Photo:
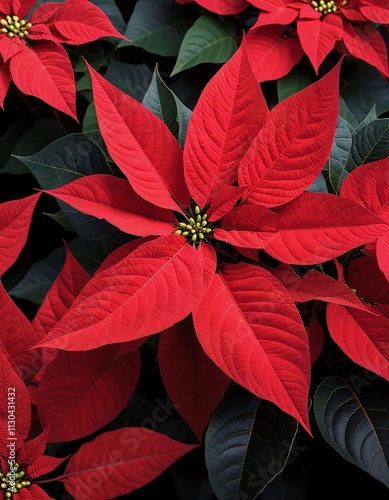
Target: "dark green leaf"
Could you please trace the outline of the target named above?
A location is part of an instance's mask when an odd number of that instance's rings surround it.
[[[274,405],[258,398],[239,387],[233,385],[228,391],[211,420],[205,436],[205,456],[211,485],[218,499],[225,500],[235,500],[242,498],[255,499],[267,485],[275,477],[282,472],[289,457],[298,427],[296,420],[282,412]]]
[[[181,6],[171,0],[138,0],[124,34],[132,42],[121,41],[118,46],[119,48],[131,45],[142,48],[151,53],[163,56],[177,56],[181,43],[189,25],[188,21],[183,16],[183,10]]]
[[[107,162],[107,158],[99,145],[86,134],[70,134],[65,137],[56,140],[38,152],[28,156],[14,156],[24,163],[35,177],[42,189],[52,189],[63,185],[77,178],[87,175],[99,173],[112,173]],[[96,139],[96,134],[90,136]]]
[[[346,168],[352,145],[352,136],[351,127],[345,119],[340,116],[339,115],[335,136],[328,163],[329,179],[335,193],[338,193],[342,183],[349,173]]]
[[[389,399],[381,396],[375,395],[368,396],[364,395],[356,396],[349,386],[339,377],[328,377],[318,386],[314,399],[314,411],[320,431],[325,439],[342,457],[365,471],[384,484],[389,487]]]
[[[176,63],[170,76],[172,76],[184,70],[206,62],[215,63],[225,63],[233,54],[237,48],[237,42],[234,36],[235,32],[235,28],[232,22],[225,18],[221,19],[220,18],[203,15],[198,18],[193,25],[187,32],[181,46]]]
[[[347,170],[350,171],[363,164],[373,162],[385,158],[389,155],[389,118],[379,119],[370,122],[355,134],[352,145],[347,165]]]
[[[150,86],[143,99],[142,104],[156,115],[166,124],[173,135],[178,139],[181,146],[184,145],[188,123],[190,118],[191,112],[166,85],[161,78],[156,67]]]

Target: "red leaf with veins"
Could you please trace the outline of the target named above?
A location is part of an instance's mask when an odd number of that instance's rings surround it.
[[[143,236],[169,234],[173,232],[172,224],[177,224],[177,220],[171,211],[160,208],[145,200],[136,193],[126,179],[119,178],[105,174],[96,174],[83,177],[58,188],[46,192],[67,203],[81,212],[106,220],[123,231],[132,235]]]
[[[36,344],[41,338],[35,331],[30,322],[16,305],[6,291],[0,281],[0,339],[12,360],[17,366],[25,379],[30,379],[40,366],[40,353],[29,350],[29,348]]]
[[[146,200],[160,207],[180,211],[188,206],[190,199],[184,179],[182,163],[182,151],[178,143],[165,124],[156,116],[140,103],[113,86],[88,65],[92,81],[94,100],[100,130],[112,158],[125,175],[136,192]]]
[[[275,80],[287,74],[302,58],[304,54],[303,50],[297,36],[288,33],[288,29],[284,26],[275,25],[277,26],[265,26],[250,30],[247,34],[247,49],[250,62],[258,82],[262,82],[270,80]]]
[[[267,120],[240,162],[238,175],[240,186],[248,186],[242,197],[243,203],[261,205],[269,208],[283,204],[298,196],[314,181],[324,166],[330,153],[334,137],[339,109],[339,100],[338,83],[340,67],[340,61],[336,67],[315,83],[279,103],[268,116]]]
[[[156,333],[171,326],[186,317],[201,298],[209,285],[216,265],[214,250],[209,246],[207,251],[201,250],[202,244],[198,251],[186,242],[184,237],[176,235],[166,235],[145,243],[115,265],[95,275],[88,283],[77,298],[72,307],[38,346],[58,348],[71,351],[83,351],[109,344],[134,340]]]
[[[327,261],[341,255],[354,248],[374,240],[387,230],[387,225],[373,214],[353,201],[332,195],[321,193],[305,192],[297,198],[278,208],[277,214],[261,206],[241,206],[233,210],[222,219],[220,229],[214,229],[214,237],[238,246],[252,248],[262,248],[273,257],[285,263],[309,265]],[[328,214],[331,214],[331,221],[329,224]]]
[[[161,376],[168,394],[179,413],[194,431],[199,441],[201,442],[203,433],[210,416],[223,396],[230,382],[230,378],[205,354],[197,339],[193,324],[192,317],[188,316],[181,322],[162,332],[158,344],[158,358]]]
[[[146,428],[136,427],[124,427],[119,429],[103,433],[92,441],[81,445],[80,449],[72,456],[65,470],[63,482],[68,493],[77,498],[93,498],[93,500],[104,500],[130,493],[153,480],[182,456],[198,446],[179,442],[165,435]],[[87,480],[93,476],[94,481]]]
[[[89,275],[82,267],[71,253],[66,247],[66,256],[64,264],[60,272],[48,292],[33,320],[32,325],[41,338],[51,330],[62,317],[67,312],[82,289],[90,279]]]
[[[335,303],[346,306],[354,307],[358,309],[366,310],[365,306],[348,286],[314,269],[309,270],[301,279],[290,266],[282,264],[277,269],[268,269],[286,288],[294,301],[298,303],[313,300],[319,300],[331,303]]]
[[[340,196],[351,199],[363,206],[382,219],[389,224],[389,157],[381,160],[361,165],[350,173],[343,182],[340,191]]]
[[[59,458],[43,455],[38,458],[31,464],[27,467],[26,472],[33,479],[38,477],[49,473],[58,467],[62,463],[69,457]]]
[[[82,438],[91,434],[110,422],[120,413],[128,402],[138,381],[140,370],[140,358],[138,349],[122,355],[119,354],[120,344],[115,344],[83,352],[68,352],[60,351],[55,358],[47,367],[38,387],[36,405],[40,421],[44,427],[51,423],[48,442],[66,442]]]
[[[309,426],[307,408],[308,391],[310,380],[310,368],[308,340],[299,312],[285,288],[267,271],[261,268],[246,264],[232,264],[224,267],[221,273],[216,274],[208,292],[193,313],[195,329],[200,342],[205,352],[225,373],[239,384],[258,396],[273,402],[281,409],[298,420],[309,433]]]
[[[40,194],[34,194],[23,199],[13,200],[0,204],[0,252],[1,256],[0,263],[0,277],[15,262],[26,242],[33,212],[40,195]]]
[[[370,24],[362,25],[364,24],[356,25],[355,27],[349,23],[344,23],[343,40],[344,44],[351,55],[364,61],[371,65],[376,67],[384,76],[389,77],[388,54],[385,42],[378,30]]]
[[[39,435],[32,439],[24,443],[18,452],[18,461],[24,465],[33,463],[36,459],[43,455],[46,449],[47,443],[47,439],[50,428],[50,423]]]
[[[68,0],[63,3],[55,10],[50,18],[46,20],[47,24],[54,27],[66,40],[66,44],[79,45],[94,41],[102,37],[114,37],[126,40],[128,39],[119,32],[118,32],[104,12],[88,0]]]
[[[378,312],[378,309],[373,306],[369,306],[376,315],[352,308],[349,308],[334,304],[330,304],[327,308],[326,316],[328,329],[334,341],[347,355],[351,359],[356,363],[377,374],[389,381],[389,342],[388,338],[389,324],[389,319]]]
[[[324,16],[324,19],[308,19],[300,18],[297,23],[297,29],[300,41],[303,48],[316,72],[318,74],[319,67],[325,58],[333,49],[336,42],[342,39],[343,31],[343,26],[342,19],[338,16]],[[312,10],[310,6],[307,7]]]
[[[34,96],[44,101],[49,105],[69,115],[77,120],[75,105],[75,87],[73,69],[68,55],[63,47],[51,41],[40,41],[39,44],[34,45],[34,49],[27,46],[24,49],[13,56],[10,62],[10,69],[13,80],[19,90],[28,95]]]
[[[184,152],[184,169],[186,182],[192,197],[201,208],[224,187],[229,186],[237,180],[239,162],[244,153],[262,126],[268,114],[267,105],[254,75],[247,57],[245,38],[242,44],[233,56],[211,80],[205,88],[190,118]]]

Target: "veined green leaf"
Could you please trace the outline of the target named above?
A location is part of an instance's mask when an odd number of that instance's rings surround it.
[[[187,32],[182,43],[175,66],[170,76],[172,76],[184,70],[206,62],[217,63],[223,63],[227,61],[237,49],[237,42],[234,37],[235,29],[234,25],[227,19],[220,20],[219,18],[204,15],[199,17],[191,28]]]

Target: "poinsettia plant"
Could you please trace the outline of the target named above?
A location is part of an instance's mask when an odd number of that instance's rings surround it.
[[[259,9],[256,21],[250,28],[247,38],[251,63],[259,81],[277,79],[285,75],[306,55],[317,73],[325,58],[334,48],[340,52],[362,60],[375,67],[385,78],[389,78],[388,51],[379,26],[389,24],[389,6],[384,0],[349,0],[330,1],[300,0],[292,2],[285,0],[258,0],[225,2],[217,0],[202,0],[197,3],[208,10],[219,14],[230,15],[245,11],[250,5]],[[188,0],[176,0],[181,4],[188,3]]]
[[[112,24],[108,17],[98,8],[87,0],[68,0],[64,3],[52,2],[41,4],[29,15],[37,0],[3,0],[0,4],[0,23],[2,27],[0,35],[0,105],[4,105],[4,97],[12,80],[21,92],[37,97],[45,101],[51,106],[77,119],[76,112],[76,97],[73,67],[67,51],[63,48],[63,44],[78,45],[94,41],[101,37],[109,37],[124,38]]]
[[[338,476],[353,494],[387,495],[389,462],[386,451],[388,439],[389,324],[388,203],[388,84],[385,69],[387,8],[379,2],[320,3],[302,2],[138,0],[132,3],[110,0],[47,2],[12,1],[0,5],[4,22],[0,45],[4,81],[11,75],[15,82],[3,90],[0,172],[4,185],[0,206],[0,498],[98,499],[159,497],[162,490],[172,499],[268,500],[292,491],[295,500],[332,494]],[[258,44],[269,44],[268,33],[289,30],[277,47],[294,40],[293,58],[280,65],[270,56],[260,72],[253,57],[253,33]],[[374,43],[360,58],[348,45],[349,31],[380,36],[380,51]],[[41,59],[33,78],[26,78],[31,57]],[[15,67],[25,72],[20,86]],[[343,32],[328,36],[341,23]],[[310,29],[318,36],[308,43]]]

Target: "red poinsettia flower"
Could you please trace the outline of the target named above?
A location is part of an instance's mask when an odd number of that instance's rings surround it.
[[[110,154],[122,172],[123,177],[101,174],[89,175],[47,192],[82,212],[105,219],[127,233],[141,237],[114,252],[85,286],[67,312],[37,346],[82,351],[109,344],[136,340],[168,329],[192,313],[195,332],[204,351],[225,374],[260,397],[268,399],[293,416],[308,430],[307,401],[310,371],[308,338],[295,304],[283,285],[259,263],[259,250],[284,263],[307,265],[324,262],[375,239],[389,228],[382,220],[354,201],[334,195],[306,191],[326,163],[334,139],[339,107],[338,83],[340,63],[316,83],[284,100],[269,112],[248,60],[244,42],[235,54],[207,84],[191,116],[183,151],[165,124],[141,104],[113,86],[94,70],[90,70],[99,127]],[[252,263],[235,258],[240,253]]]
[[[41,488],[33,481],[40,476],[45,475],[52,471],[62,463],[67,458],[57,458],[45,455],[44,452],[46,447],[49,428],[46,428],[40,435],[18,447],[18,441],[9,440],[10,445],[6,456],[0,456],[0,500],[11,498],[15,500],[21,499],[42,500],[48,500],[52,498]],[[9,456],[13,456],[13,452],[15,452],[15,458],[9,459]]]
[[[0,103],[2,107],[11,81],[24,93],[40,98],[53,107],[76,118],[74,73],[68,54],[61,44],[79,45],[109,36],[124,38],[114,27],[108,17],[97,7],[87,0],[67,0],[63,3],[49,2],[41,5],[28,15],[37,0],[0,0]]]
[[[389,77],[388,55],[385,42],[376,26],[389,24],[389,3],[385,0],[252,0],[245,2],[234,0],[224,3],[219,0],[196,0],[200,5],[219,14],[234,14],[243,10],[250,4],[260,9],[259,17],[248,33],[247,39],[250,58],[254,70],[259,81],[278,79],[288,73],[292,67],[300,61],[304,54],[307,55],[316,72],[326,56],[335,48],[341,53],[363,60],[376,68],[384,77]],[[176,0],[180,3],[187,3],[188,0]]]

